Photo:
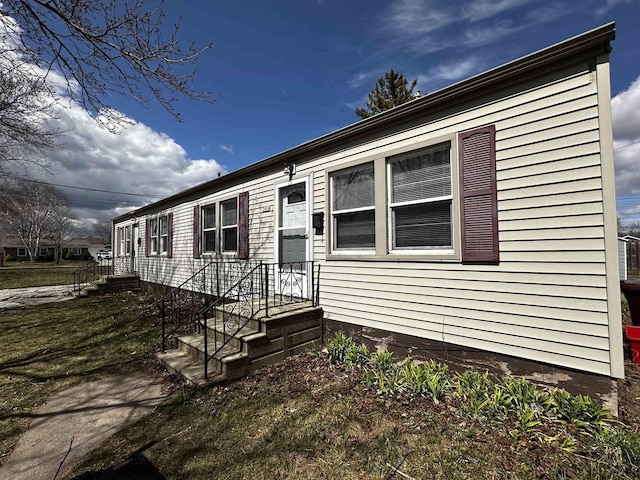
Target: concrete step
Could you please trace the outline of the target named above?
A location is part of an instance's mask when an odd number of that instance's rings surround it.
[[[202,363],[194,362],[190,356],[178,350],[172,350],[170,351],[157,353],[156,356],[170,372],[181,376],[194,385],[203,385],[221,383],[228,379],[224,374],[213,375],[208,378],[204,378],[204,369]]]

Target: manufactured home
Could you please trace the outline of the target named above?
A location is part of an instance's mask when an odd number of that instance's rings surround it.
[[[186,371],[199,359],[213,360],[211,341],[229,347],[229,331],[238,351],[228,355],[248,369],[308,347],[339,329],[385,348],[405,348],[405,353],[516,373],[521,371],[553,384],[609,385],[624,373],[617,243],[609,67],[610,43],[616,34],[614,24],[608,24],[338,130],[114,219],[114,272],[136,274],[148,289],[164,287],[164,296],[179,304],[175,291],[202,293],[190,331],[165,326],[164,360],[172,369]],[[216,308],[229,311],[241,304],[252,320],[218,323]],[[294,303],[304,315],[300,320],[286,308]]]

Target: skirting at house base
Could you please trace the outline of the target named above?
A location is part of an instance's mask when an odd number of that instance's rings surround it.
[[[434,360],[448,365],[451,370],[461,372],[467,370],[487,371],[491,374],[498,376],[510,375],[525,378],[533,382],[547,386],[562,388],[575,395],[579,394],[588,395],[600,401],[616,415],[618,406],[617,385],[616,381],[606,376],[577,371],[542,363],[442,342],[435,341],[398,333],[325,319],[324,323],[323,342],[329,342],[337,332],[341,332],[356,342],[365,344],[372,350],[387,350],[393,352],[399,361],[409,356],[416,360]]]

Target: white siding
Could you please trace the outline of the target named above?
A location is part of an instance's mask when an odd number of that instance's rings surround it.
[[[383,157],[391,150],[495,123],[496,140],[500,259],[499,265],[464,265],[459,262],[406,261],[395,259],[368,261],[326,259],[327,234],[313,236],[313,258],[321,263],[320,302],[328,319],[383,329],[607,375],[612,373],[611,361],[610,322],[620,321],[609,317],[610,303],[618,300],[608,298],[605,246],[603,186],[602,182],[597,84],[587,64],[565,66],[564,76],[556,72],[540,80],[533,80],[490,102],[451,109],[437,119],[433,114],[418,126],[352,146],[323,157],[314,157],[298,163],[296,179],[312,174],[312,212],[325,211],[325,224],[331,220],[326,201],[325,170],[364,158]],[[170,209],[174,214],[173,259],[141,256],[142,280],[177,286],[209,261],[192,259],[193,206],[248,191],[250,208],[250,251],[252,260],[274,261],[274,183],[285,180],[279,171]],[[144,240],[144,220],[140,221],[140,234]]]

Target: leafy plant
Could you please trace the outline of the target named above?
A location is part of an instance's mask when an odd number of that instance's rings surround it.
[[[347,352],[354,344],[352,340],[344,335],[342,332],[336,332],[332,341],[327,345],[328,356],[330,363],[335,363],[344,362],[347,356]]]
[[[371,355],[366,345],[362,344],[358,345],[353,344],[346,348],[345,360],[347,364],[351,367],[355,367],[362,368],[368,365],[370,361]]]
[[[396,362],[393,353],[385,350],[374,353],[371,355],[370,362],[370,366],[375,370],[384,372],[392,369]]]
[[[531,433],[537,430],[537,427],[542,423],[537,416],[537,412],[529,407],[525,407],[520,409],[516,410],[516,429],[511,431],[511,435],[517,438]]]

